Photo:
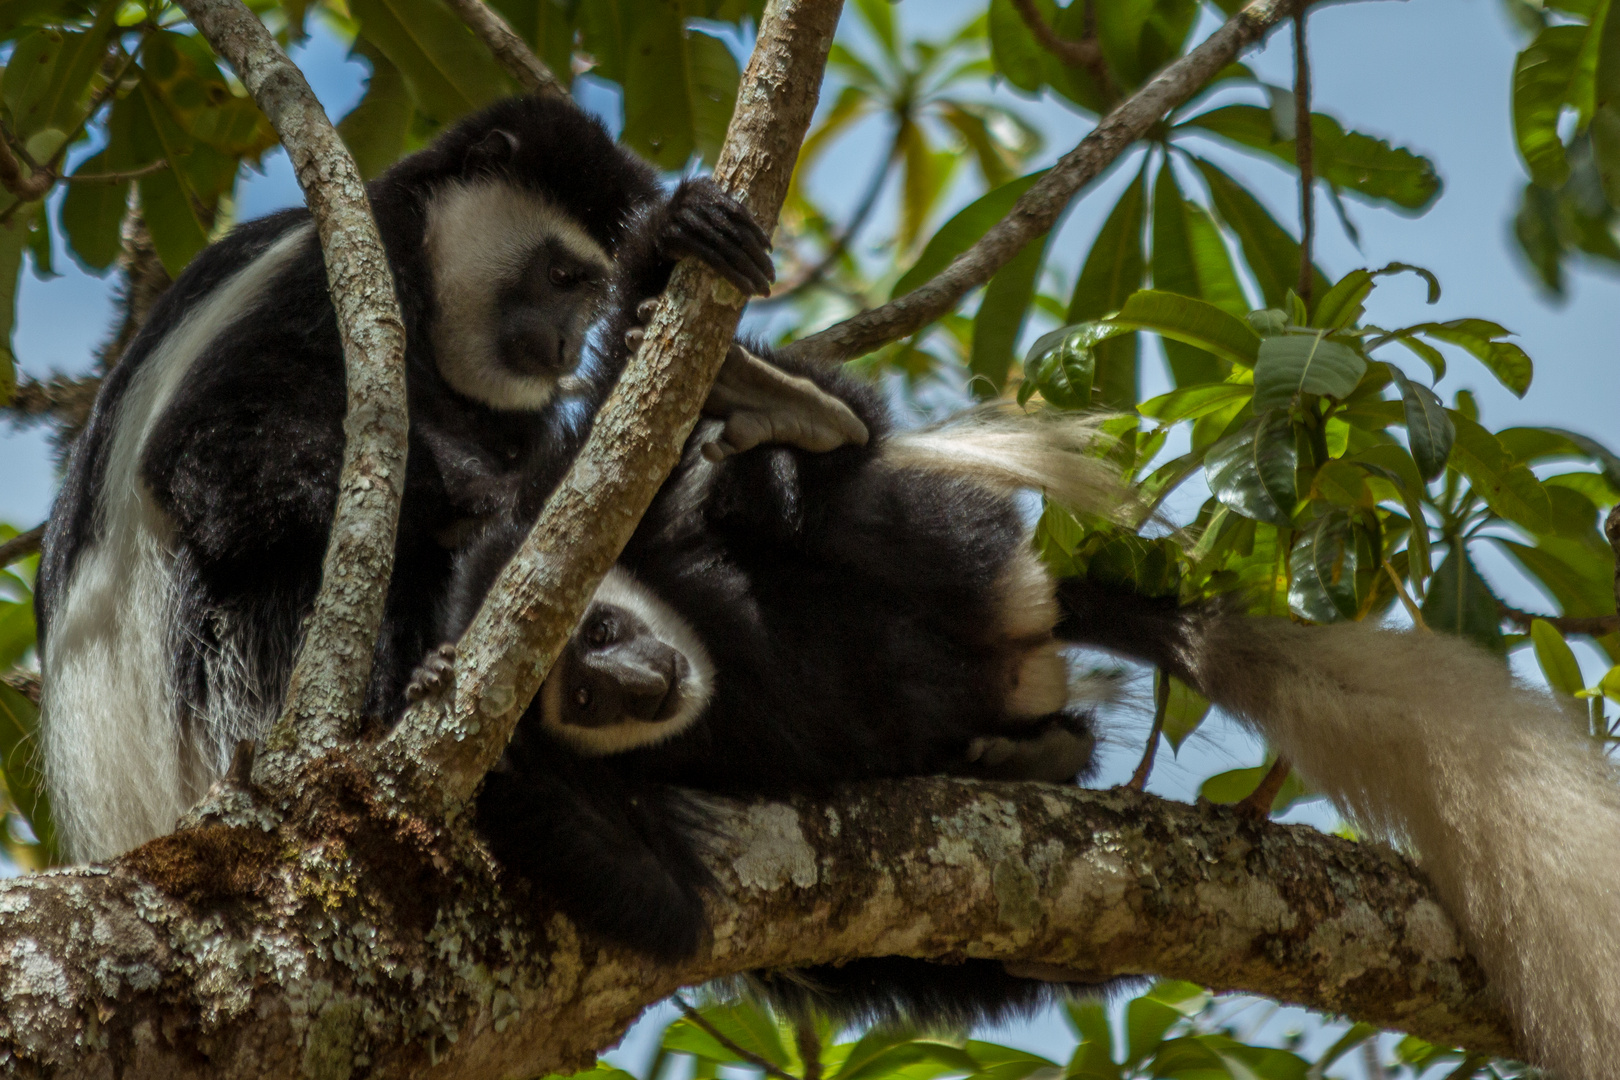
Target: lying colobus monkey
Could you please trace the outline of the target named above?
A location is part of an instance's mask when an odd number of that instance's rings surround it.
[[[341,346],[321,255],[307,212],[295,209],[243,225],[199,255],[164,297],[103,387],[71,461],[46,534],[36,602],[45,688],[41,705],[45,771],[69,857],[103,858],[165,831],[224,768],[238,739],[261,736],[278,713],[303,622],[319,584],[341,462],[346,398]],[[746,292],[765,292],[773,275],[766,237],[741,207],[706,180],[688,180],[666,197],[654,172],[567,100],[527,98],[501,102],[461,123],[369,185],[405,323],[410,446],[395,565],[366,708],[378,716],[397,714],[409,673],[433,640],[453,549],[490,514],[541,499],[562,476],[630,352],[622,339],[640,301],[661,291],[677,258],[696,254]],[[795,414],[789,435],[819,446],[865,435],[837,401],[778,396],[746,377],[729,399],[718,389],[717,406],[742,446],[772,435],[773,408]],[[580,369],[588,329],[606,307],[608,346]]]
[[[1009,489],[1035,487],[1074,507],[1107,514],[1120,500],[1064,427],[973,418],[932,431],[893,435],[871,390],[829,373],[803,372],[852,404],[875,438],[822,455],[771,446],[716,464],[690,449],[581,623],[481,798],[480,821],[504,862],[534,879],[582,925],[665,957],[696,948],[705,930],[700,897],[707,881],[691,850],[702,816],[665,784],[744,795],[836,780],[933,772],[1055,779],[1086,772],[1090,739],[1066,689],[1058,643],[1093,645],[1165,667],[1266,738],[1366,833],[1413,850],[1516,1020],[1525,1051],[1574,1080],[1598,1080],[1620,1059],[1620,789],[1614,767],[1549,695],[1517,684],[1501,661],[1452,636],[1347,623],[1322,628],[1243,616],[1230,606],[1191,607],[1084,580],[1054,582],[1035,558]],[[776,995],[857,1013],[966,1021],[1042,1000],[1042,991],[986,962],[943,968],[892,958],[772,982]],[[460,561],[448,637],[457,633],[522,530],[507,527],[474,544]]]

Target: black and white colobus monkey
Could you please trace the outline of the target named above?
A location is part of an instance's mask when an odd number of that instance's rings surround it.
[[[292,210],[241,226],[199,255],[164,297],[101,390],[86,431],[75,449],[46,534],[37,599],[45,688],[42,703],[44,762],[68,855],[77,859],[105,857],[165,831],[222,770],[237,739],[262,735],[278,712],[304,617],[318,588],[342,455],[346,379],[321,253],[306,211]],[[368,188],[406,324],[409,451],[393,578],[367,708],[381,717],[395,714],[411,670],[433,640],[453,548],[488,515],[544,493],[562,476],[629,353],[622,339],[640,301],[661,291],[677,258],[696,254],[748,293],[766,291],[773,275],[766,237],[742,207],[705,180],[688,180],[666,196],[652,168],[615,144],[599,123],[563,99],[523,98],[496,103],[389,170]],[[833,409],[794,428],[809,440],[865,437],[847,409],[827,398]],[[769,437],[771,406],[744,388],[733,422],[765,407],[766,423],[733,423],[752,438]],[[606,347],[579,370],[588,331],[606,304]]]
[[[1348,623],[1318,628],[1243,615],[1234,604],[1192,607],[1083,579],[1055,582],[1030,552],[1028,532],[1008,493],[1014,487],[1042,488],[1073,507],[1107,513],[1119,501],[1089,457],[1070,453],[1085,432],[979,416],[929,432],[892,434],[872,391],[827,372],[803,371],[859,412],[875,438],[822,455],[773,446],[713,464],[691,448],[587,614],[484,793],[479,818],[504,862],[532,878],[586,926],[664,956],[694,948],[701,938],[703,873],[689,847],[701,820],[665,784],[744,794],[844,779],[937,772],[1056,780],[1085,770],[1090,740],[1063,679],[1058,643],[1088,644],[1165,667],[1265,737],[1367,834],[1413,850],[1515,1020],[1526,1052],[1573,1080],[1599,1080],[1620,1054],[1620,776],[1577,721],[1547,694],[1518,684],[1500,660],[1453,636]],[[1047,992],[984,961],[946,968],[893,958],[774,981],[774,994],[856,1013],[968,1020],[1041,1001]],[[515,541],[495,533],[463,555],[452,596],[467,614]],[[1438,919],[1420,949],[1441,954],[1454,947]],[[1369,967],[1345,978],[1389,976]]]

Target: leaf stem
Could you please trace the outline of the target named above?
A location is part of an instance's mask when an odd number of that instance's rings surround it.
[[[1313,134],[1311,124],[1311,80],[1306,29],[1307,5],[1301,4],[1293,20],[1295,64],[1295,82],[1294,87],[1296,160],[1299,171],[1301,234],[1299,275],[1296,292],[1309,310],[1312,301],[1314,221],[1314,191]]]

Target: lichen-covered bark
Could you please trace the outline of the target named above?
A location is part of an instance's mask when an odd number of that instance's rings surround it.
[[[304,636],[287,691],[285,714],[268,739],[267,774],[284,774],[298,762],[334,746],[357,731],[393,561],[394,537],[405,474],[407,423],[403,358],[404,330],[389,266],[357,167],[304,78],[255,15],[238,0],[178,0],[195,27],[233,67],[275,129],[294,168],[317,228],[343,345],[348,403],[344,427],[346,443],[331,534],[323,565],[322,586],[304,628]]]
[[[413,706],[385,746],[385,766],[392,769],[427,767],[422,775],[453,806],[470,795],[507,745],[511,732],[594,591],[677,460],[735,334],[745,298],[707,267],[688,259],[677,267],[640,348],[596,418],[591,436],[524,544],[507,565],[460,644],[452,692]],[[841,6],[840,0],[775,0],[765,12],[713,178],[739,199],[768,231],[775,223],[815,104]]]
[[[897,953],[948,961],[970,955],[1055,965],[1102,976],[1155,973],[1276,997],[1492,1054],[1513,1051],[1492,996],[1424,882],[1401,859],[1304,828],[1254,823],[1223,810],[1191,807],[1128,792],[1090,792],[1048,785],[919,780],[854,786],[825,798],[754,804],[714,802],[718,838],[707,856],[722,889],[711,905],[715,940],[704,954],[672,968],[585,939],[524,887],[500,882],[475,841],[394,809],[389,791],[343,758],[326,758],[308,778],[320,791],[280,813],[240,790],[219,798],[224,815],[144,846],[111,865],[0,882],[0,1066],[8,1075],[205,1077],[506,1076],[573,1070],[616,1041],[642,1009],[683,985],[755,969]]]

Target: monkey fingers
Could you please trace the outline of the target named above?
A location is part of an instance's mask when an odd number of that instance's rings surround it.
[[[808,379],[787,374],[741,347],[733,344],[703,409],[704,414],[726,422],[719,439],[704,446],[704,456],[714,462],[763,444],[791,445],[812,452],[826,452],[847,444],[865,445],[869,437],[866,426],[845,403],[821,389]]]
[[[439,694],[448,686],[452,678],[456,647],[454,643],[446,642],[434,649],[415,670],[405,692],[407,701],[413,702]]]
[[[672,199],[665,233],[661,241],[664,251],[677,256],[694,256],[701,259],[746,294],[767,294],[776,274],[769,253],[769,237],[753,220],[746,208],[707,179],[700,178],[684,182]]]

